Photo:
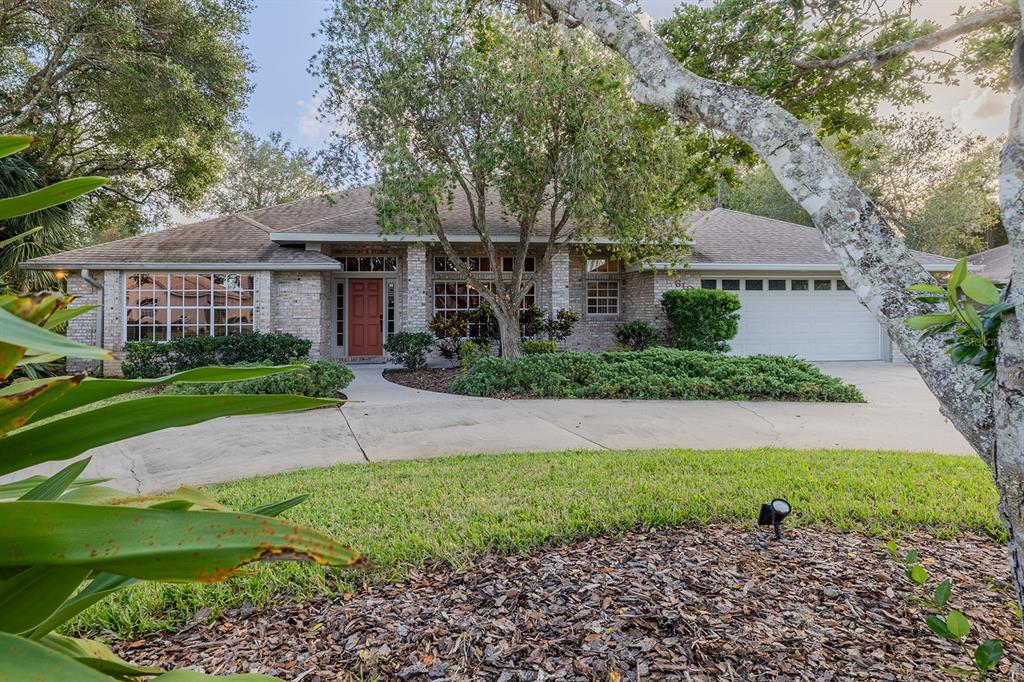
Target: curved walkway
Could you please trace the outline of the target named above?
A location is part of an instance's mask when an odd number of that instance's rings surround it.
[[[353,367],[356,377],[347,391],[350,401],[343,406],[300,413],[221,418],[207,423],[143,436],[93,450],[86,475],[112,477],[123,490],[156,491],[172,488],[180,483],[205,484],[301,468],[465,454],[580,449],[789,447],[794,448],[859,448],[973,454],[968,444],[938,412],[938,405],[911,366],[882,363],[826,363],[821,368],[861,387],[869,403],[852,404],[686,401],[499,400],[434,393],[393,384],[381,377],[382,365]],[[64,463],[52,463],[36,468],[39,473],[56,472]]]

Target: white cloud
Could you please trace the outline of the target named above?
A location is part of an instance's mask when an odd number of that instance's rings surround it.
[[[959,101],[951,110],[951,119],[967,131],[981,133],[992,137],[1004,134],[1007,130],[1011,98],[1009,94],[995,92],[978,88],[973,88],[969,96]]]
[[[331,129],[324,121],[320,120],[319,111],[322,100],[321,95],[316,95],[308,100],[300,100],[295,104],[301,109],[301,114],[295,126],[299,134],[303,139],[314,142],[319,142],[325,140]]]

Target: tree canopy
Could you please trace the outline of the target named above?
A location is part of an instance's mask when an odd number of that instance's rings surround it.
[[[873,129],[855,138],[853,143],[862,150],[855,163],[847,158],[844,165],[912,248],[955,257],[959,257],[1007,243],[999,217],[997,174],[999,141],[991,141],[983,136],[966,134],[955,125],[946,124],[937,116],[912,115],[886,118]],[[810,216],[790,197],[765,166],[757,166],[726,191],[722,203],[725,207],[811,226]]]
[[[933,21],[919,19],[920,3],[909,0],[801,2],[790,0],[719,0],[710,4],[679,3],[672,18],[658,24],[656,30],[683,66],[697,75],[736,85],[774,101],[799,118],[812,122],[843,151],[849,151],[851,138],[875,127],[880,103],[907,106],[927,100],[926,83],[955,83],[965,72],[981,84],[1005,89],[1008,83],[1007,58],[1014,32],[1001,23],[959,37],[964,49],[962,58],[952,58],[948,52],[934,53],[911,51],[884,58],[849,59],[850,55],[878,55],[909,40],[933,35],[939,27]]]
[[[325,44],[313,64],[325,90],[323,111],[336,119],[339,131],[327,159],[342,181],[375,178],[374,200],[382,232],[419,232],[435,235],[460,271],[494,309],[502,329],[503,352],[514,355],[519,352],[518,309],[535,275],[524,271],[526,252],[535,241],[544,244],[536,272],[544,272],[557,245],[597,234],[615,239],[614,250],[622,257],[636,256],[646,250],[676,246],[685,226],[678,216],[696,195],[715,185],[706,150],[695,134],[668,124],[664,114],[635,104],[629,96],[630,79],[622,61],[584,34],[545,24],[531,24],[521,17],[473,0],[410,0],[403,2],[339,0],[324,27]],[[517,238],[514,272],[484,283],[460,261],[442,218],[457,195],[470,206],[472,226],[491,262],[498,262],[494,231],[503,221],[512,225]]]
[[[241,41],[249,6],[247,0],[135,0],[83,2],[79,0],[29,0],[0,3],[0,42],[4,47],[4,59],[0,60],[0,132],[31,133],[40,139],[27,157],[43,183],[81,175],[110,176],[111,184],[82,203],[83,220],[108,236],[135,232],[173,206],[186,207],[199,200],[216,179],[220,161],[217,151],[228,142],[251,89],[246,78],[251,65]]]
[[[242,131],[225,154],[224,168],[217,183],[203,200],[201,206],[204,211],[221,214],[252,210],[317,195],[326,191],[327,187],[316,171],[316,155],[304,147],[295,148],[276,131],[272,132],[264,140],[247,131]]]

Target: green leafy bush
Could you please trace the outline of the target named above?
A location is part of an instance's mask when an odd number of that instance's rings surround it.
[[[565,340],[572,335],[574,327],[581,319],[579,313],[566,309],[559,309],[554,316],[548,317],[544,322],[543,328],[548,337],[548,339],[557,343]]]
[[[492,350],[490,344],[479,344],[473,341],[465,341],[460,348],[459,357],[459,367],[464,371],[470,369],[481,358],[492,356]]]
[[[545,313],[541,308],[535,305],[530,305],[520,311],[520,322],[523,338],[528,339],[540,336],[545,331],[546,325]]]
[[[679,289],[666,292],[662,297],[661,303],[669,324],[669,332],[672,345],[678,349],[711,352],[728,352],[730,348],[727,342],[736,336],[738,329],[740,302],[736,295],[726,291],[699,289]]]
[[[190,395],[237,394],[294,395],[312,397],[331,398],[335,397],[348,386],[354,377],[350,369],[344,363],[329,361],[315,361],[307,366],[287,373],[275,374],[236,382],[198,383],[174,383],[166,389],[164,393]],[[252,366],[261,366],[243,362],[239,367]]]
[[[615,337],[617,341],[630,350],[635,351],[645,350],[657,344],[661,333],[645,320],[633,320],[633,321],[618,325],[615,330]]]
[[[913,329],[922,330],[921,340],[944,333],[948,353],[954,364],[968,364],[978,367],[983,373],[974,386],[976,390],[985,387],[995,378],[999,331],[1003,315],[1015,306],[1008,298],[1008,288],[1001,291],[994,283],[979,275],[969,272],[966,258],[962,258],[951,273],[945,287],[930,283],[911,285],[908,290],[924,294],[916,299],[921,302],[946,306],[947,312],[913,316],[905,321]]]
[[[434,341],[430,334],[425,332],[398,332],[389,336],[385,344],[385,348],[391,361],[396,362],[411,370],[420,369],[426,365],[427,354]]]
[[[438,312],[428,324],[428,328],[435,338],[439,354],[451,363],[452,367],[457,366],[460,358],[460,350],[469,332],[469,321],[466,315],[462,313],[450,313],[446,315]]]
[[[470,339],[480,345],[488,345],[500,339],[500,332],[497,320],[490,305],[486,302],[482,302],[476,310],[466,311],[467,319],[470,324]]]
[[[125,345],[125,357],[122,363],[122,371],[127,378],[152,378],[166,374],[206,366],[228,366],[243,363],[278,365],[290,364],[308,357],[311,346],[311,341],[289,334],[266,334],[258,331],[219,337],[203,336],[184,337],[161,343],[148,341],[132,342]]]
[[[826,374],[810,363],[795,358],[774,356],[733,357],[714,353],[656,348],[638,352],[611,352],[599,354],[572,352],[531,355],[515,360],[492,357],[482,359],[452,383],[450,390],[455,393],[479,396],[524,395],[528,396],[631,399],[776,400],[818,402],[864,402],[858,388]]]
[[[531,355],[556,352],[557,348],[556,342],[552,340],[536,339],[528,339],[523,341],[523,350],[526,355]]]

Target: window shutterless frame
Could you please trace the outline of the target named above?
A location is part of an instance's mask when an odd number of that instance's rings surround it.
[[[121,273],[120,279],[122,324],[121,329],[123,342],[142,341],[166,342],[172,339],[189,336],[220,336],[255,331],[256,321],[256,272],[209,272],[137,271]]]

